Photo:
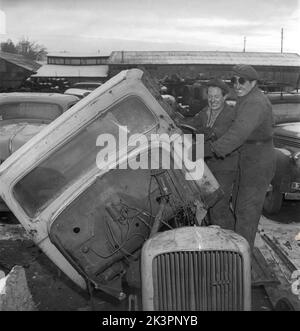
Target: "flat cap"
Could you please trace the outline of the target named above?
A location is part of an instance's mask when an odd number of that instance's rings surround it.
[[[233,67],[233,73],[240,77],[246,78],[248,80],[259,80],[259,76],[257,72],[252,66],[243,64],[239,64]]]
[[[230,90],[229,86],[222,80],[218,78],[214,78],[210,80],[206,83],[207,88],[208,87],[218,87],[226,94],[228,94]]]

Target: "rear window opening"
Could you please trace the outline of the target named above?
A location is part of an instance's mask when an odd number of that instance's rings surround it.
[[[21,102],[17,103],[11,103],[0,105],[0,117],[2,120],[23,119],[39,119],[48,120],[52,121],[58,117],[62,114],[62,109],[59,105],[55,104],[47,103],[25,102]]]

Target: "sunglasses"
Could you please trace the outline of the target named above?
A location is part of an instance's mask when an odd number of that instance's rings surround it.
[[[236,78],[238,77],[232,77],[231,79],[231,83],[234,84],[240,83],[238,84],[242,85],[246,83],[244,82],[248,81],[244,78],[242,77]]]

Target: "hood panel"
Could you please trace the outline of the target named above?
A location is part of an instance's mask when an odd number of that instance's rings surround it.
[[[282,124],[275,127],[275,135],[286,136],[293,138],[299,138],[300,140],[300,122],[296,122],[292,123]]]

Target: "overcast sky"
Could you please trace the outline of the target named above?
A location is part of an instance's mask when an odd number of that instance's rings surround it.
[[[17,42],[22,36],[45,46],[49,52],[65,51],[80,52],[96,52],[100,49],[100,54],[108,54],[113,50],[205,50],[242,51],[244,44],[244,36],[246,36],[246,51],[280,52],[281,28],[284,28],[284,52],[300,52],[300,0],[122,0],[0,0],[0,8],[6,15],[6,35],[0,35],[1,42],[9,38]]]

